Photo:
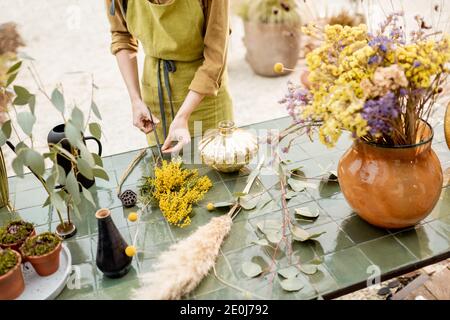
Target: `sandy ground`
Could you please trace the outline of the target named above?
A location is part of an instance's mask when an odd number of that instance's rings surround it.
[[[42,0],[38,1],[20,0],[1,0],[0,5],[0,22],[13,21],[17,23],[27,45],[22,51],[35,59],[35,65],[48,92],[57,84],[62,83],[69,103],[75,103],[84,110],[88,109],[90,98],[90,80],[92,75],[98,87],[95,98],[103,116],[102,126],[104,133],[103,143],[105,156],[144,147],[146,143],[145,137],[132,126],[129,100],[114,58],[109,51],[110,34],[103,0]],[[255,75],[245,60],[245,49],[242,42],[243,32],[242,21],[236,16],[232,16],[232,33],[229,56],[229,78],[230,88],[233,99],[237,125],[243,125],[268,120],[286,115],[284,108],[276,102],[284,95],[287,79],[298,80],[300,69],[288,76],[277,78],[265,78]],[[37,121],[35,131],[36,140],[43,151],[46,147],[46,138],[48,131],[61,120],[50,104],[42,95],[38,95],[37,112]],[[322,16],[327,12],[336,12],[344,1],[319,1],[314,1],[312,6],[303,6],[301,10],[305,21],[315,16]],[[374,24],[383,17],[383,10],[389,9],[388,0],[377,0],[382,6],[375,5],[370,12],[371,20]],[[31,88],[36,88],[28,71],[24,70],[20,75],[17,82]],[[417,12],[422,6],[428,9],[430,6],[428,1],[423,0],[411,5],[411,12]],[[234,7],[240,0],[233,0]]]

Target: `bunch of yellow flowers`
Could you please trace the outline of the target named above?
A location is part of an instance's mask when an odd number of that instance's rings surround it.
[[[153,188],[153,196],[158,202],[160,208],[165,218],[169,223],[180,227],[184,227],[190,224],[191,220],[189,216],[192,211],[192,206],[200,201],[212,186],[210,179],[206,176],[200,177],[197,170],[190,170],[182,168],[182,164],[179,160],[170,162],[164,161],[160,167],[155,167],[155,177],[149,181]]]
[[[450,60],[450,36],[444,35],[439,41],[425,36],[407,44],[401,31],[395,23],[397,14],[393,14],[377,34],[369,33],[365,24],[354,27],[335,25],[326,25],[323,30],[311,25],[303,28],[304,33],[322,40],[322,45],[307,55],[306,61],[309,72],[308,78],[310,85],[308,95],[312,97],[308,102],[304,104],[304,94],[300,103],[302,110],[300,121],[320,121],[319,136],[321,142],[330,147],[334,146],[344,130],[350,131],[357,138],[380,138],[384,135],[389,135],[391,131],[389,127],[390,123],[402,123],[401,108],[402,103],[425,89],[432,92],[449,71],[447,65]],[[393,108],[397,108],[400,112],[381,106],[383,97],[389,99]],[[417,105],[415,112],[419,118],[423,113],[424,105]],[[290,105],[295,105],[291,98]],[[385,75],[387,79],[379,79]],[[397,117],[390,119],[385,117]]]

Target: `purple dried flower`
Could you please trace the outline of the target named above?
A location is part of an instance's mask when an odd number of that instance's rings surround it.
[[[400,96],[406,96],[408,93],[408,91],[404,88],[400,88],[399,92]]]
[[[414,67],[418,67],[421,66],[421,62],[417,60],[415,60],[413,64]]]
[[[400,106],[398,102],[398,99],[394,93],[390,92],[384,96],[380,98],[376,99],[372,99],[365,102],[362,112],[362,116],[367,122],[370,128],[370,132],[372,135],[381,134],[385,134],[389,135],[392,131],[391,121],[397,119],[400,114]]]

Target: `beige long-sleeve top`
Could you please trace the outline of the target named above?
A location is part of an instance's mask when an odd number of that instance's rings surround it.
[[[211,96],[216,96],[221,85],[226,63],[227,56],[228,42],[230,32],[229,17],[229,0],[197,0],[200,1],[205,13],[204,44],[204,61],[201,67],[197,71],[191,83],[189,89],[204,95]],[[118,0],[105,0],[109,19],[112,39],[111,46],[111,51],[114,55],[121,50],[138,51],[138,46],[137,39],[129,33],[123,12],[122,1]],[[115,1],[116,8],[115,15],[111,15],[109,11],[112,1]],[[155,0],[151,2],[164,3],[172,0]]]

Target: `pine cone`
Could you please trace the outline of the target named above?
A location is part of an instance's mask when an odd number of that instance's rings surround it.
[[[9,22],[10,23],[0,24],[0,55],[7,53],[12,53],[16,54],[18,48],[25,45],[21,37],[16,28],[16,24]]]

